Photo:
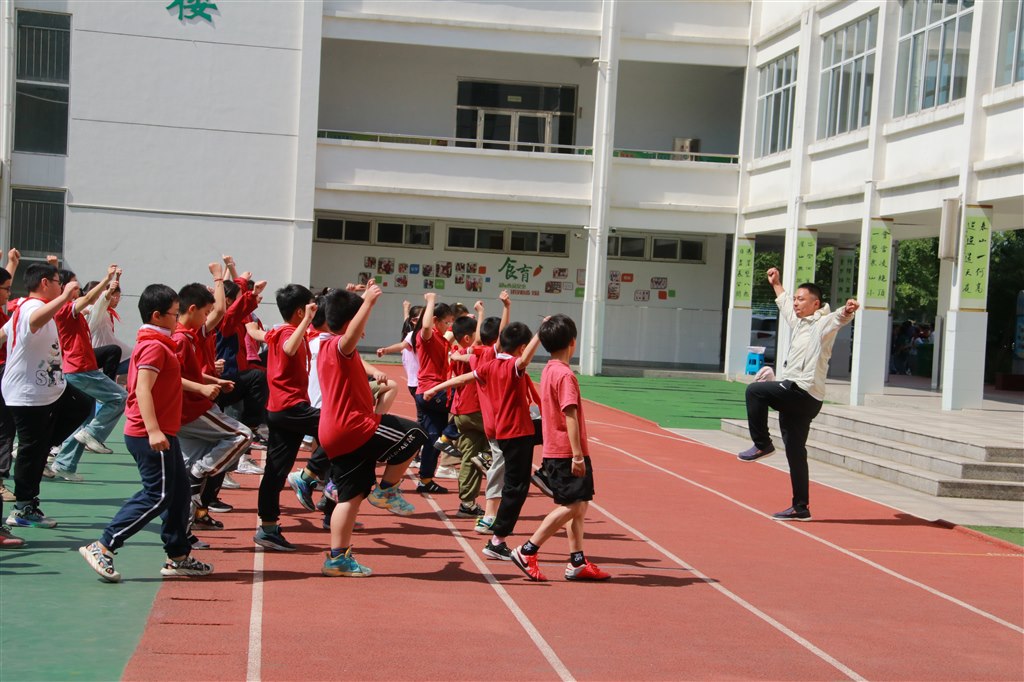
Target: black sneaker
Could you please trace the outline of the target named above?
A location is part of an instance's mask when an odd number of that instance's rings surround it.
[[[493,460],[490,452],[481,452],[471,457],[470,461],[474,467],[478,469],[482,474],[486,474],[492,465]]]
[[[504,542],[497,545],[493,544],[493,540],[489,540],[481,552],[487,557],[504,561],[511,561],[511,550]]]
[[[416,492],[419,493],[440,494],[449,493],[448,489],[438,484],[434,481],[430,481],[429,483],[420,483],[417,485]]]
[[[553,498],[553,493],[551,489],[546,475],[542,469],[537,469],[531,476],[531,483],[534,485],[545,495]]]
[[[208,530],[221,530],[224,528],[224,524],[211,516],[208,512],[197,512],[193,518],[192,527],[194,528]]]
[[[278,525],[268,532],[261,525],[254,537],[254,542],[263,547],[279,551],[295,551],[296,547],[286,540],[281,532],[280,526]]]
[[[784,511],[773,514],[772,518],[776,520],[785,521],[810,521],[812,518],[808,507],[801,508],[791,507]]]
[[[218,497],[206,507],[212,512],[225,513],[232,511],[235,507],[223,501]]]
[[[742,461],[747,462],[751,462],[761,458],[772,454],[775,450],[774,446],[770,445],[764,450],[759,449],[755,444],[752,447],[737,454],[737,457]]]
[[[471,518],[475,519],[483,516],[485,512],[483,508],[476,504],[470,505],[460,504],[459,508],[456,514],[456,517],[461,518]]]
[[[454,443],[446,438],[439,438],[433,443],[433,447],[437,450],[453,457],[461,459],[461,452],[459,451]]]

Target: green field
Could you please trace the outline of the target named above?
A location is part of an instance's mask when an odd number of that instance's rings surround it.
[[[720,380],[657,378],[593,377],[579,376],[581,391],[584,398],[640,416],[668,428],[719,429],[721,418],[744,419],[746,415],[744,395],[747,384]]]

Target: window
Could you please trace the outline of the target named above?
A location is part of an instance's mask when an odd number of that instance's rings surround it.
[[[704,242],[700,240],[689,240],[676,238],[654,237],[652,241],[652,260],[663,260],[681,262],[704,263]]]
[[[792,132],[795,101],[797,62],[797,53],[794,51],[760,68],[757,105],[757,121],[755,151],[757,158],[789,149],[792,143]]]
[[[562,255],[568,255],[568,242],[567,233],[548,231],[542,229],[491,227],[457,226],[449,226],[447,244],[449,249],[462,250],[481,250],[518,253]]]
[[[463,80],[458,83],[456,131],[457,146],[537,152],[558,151],[572,153],[571,149],[556,146],[574,144],[576,101],[576,86],[489,82]]]
[[[362,218],[317,217],[315,239],[322,241],[337,241],[370,244],[431,247],[431,226],[427,224],[409,224],[392,220],[373,220]]]
[[[504,230],[478,227],[460,227],[450,226],[448,230],[448,249],[504,251]]]
[[[641,237],[614,235],[609,237],[608,242],[608,255],[610,258],[633,259],[644,259],[646,256],[646,246],[647,238]]]
[[[1000,86],[1024,80],[1024,40],[1022,36],[1024,32],[1024,0],[1003,0],[999,34],[996,73],[996,85]]]
[[[822,43],[822,65],[818,129],[818,139],[824,138],[854,130],[869,124],[872,99],[877,25],[877,12],[824,36]]]
[[[563,233],[538,230],[527,230],[513,229],[510,233],[510,251],[515,252],[563,255],[567,255],[567,235]]]
[[[901,0],[900,35],[898,46],[894,115],[899,117],[960,99],[965,97],[973,16],[974,0]]]
[[[25,11],[17,11],[17,45],[14,151],[56,154],[67,154],[67,146],[70,54],[70,15]]]
[[[12,188],[11,213],[11,245],[19,249],[22,255],[29,258],[44,258],[47,254],[63,255],[65,193],[60,191],[16,188]]]

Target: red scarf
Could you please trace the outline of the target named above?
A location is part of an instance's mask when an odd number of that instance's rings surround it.
[[[120,317],[116,310],[108,307],[107,311],[112,319],[115,320],[120,321]]]
[[[139,329],[137,336],[137,342],[140,343],[144,341],[158,341],[166,346],[172,353],[176,353],[176,346],[172,338],[167,335],[152,329],[143,327]]]

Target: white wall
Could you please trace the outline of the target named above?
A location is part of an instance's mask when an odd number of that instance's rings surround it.
[[[599,0],[504,0],[500,2],[482,2],[439,0],[428,2],[412,0],[326,0],[324,4],[325,14],[344,13],[423,19],[447,22],[455,21],[499,24],[506,27],[516,26],[531,27],[555,27],[580,30],[600,30],[601,16],[601,4]]]

